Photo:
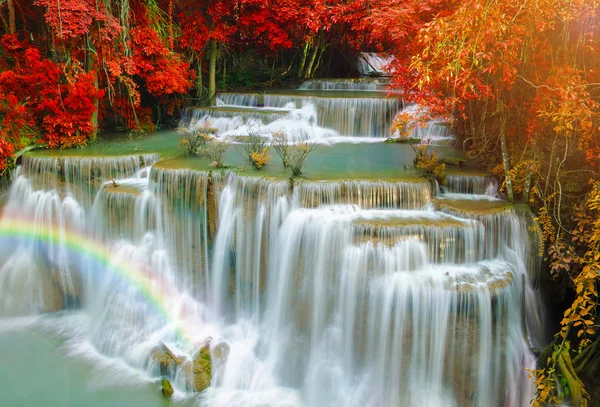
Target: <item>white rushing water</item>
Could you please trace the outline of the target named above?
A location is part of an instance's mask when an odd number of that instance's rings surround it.
[[[160,340],[166,342],[179,354],[191,356],[211,337],[212,348],[227,343],[228,358],[214,367],[211,387],[197,397],[201,406],[527,406],[534,390],[524,368],[535,365],[529,347],[539,330],[539,302],[529,280],[535,279],[535,242],[529,241],[526,215],[508,208],[485,212],[436,209],[429,183],[368,181],[290,182],[153,167],[155,156],[102,159],[26,158],[6,197],[0,227],[18,219],[53,239],[32,239],[29,233],[2,241],[0,255],[0,319],[78,308],[82,319],[73,353],[106,365],[137,375],[142,382],[160,373],[150,356]],[[448,190],[455,194],[485,194],[491,179],[449,179]],[[189,399],[185,378],[180,374],[173,378],[179,400]],[[142,283],[133,278],[137,272],[144,276]]]
[[[229,173],[160,168],[156,154],[100,158],[25,157],[0,205],[0,341],[20,342],[32,332],[43,332],[30,347],[48,353],[62,341],[61,353],[74,360],[77,373],[84,367],[91,378],[86,386],[75,378],[78,405],[150,405],[134,391],[155,391],[160,377],[167,376],[175,386],[174,404],[190,406],[403,406],[527,406],[534,390],[525,370],[536,363],[528,348],[539,344],[535,333],[542,332],[540,301],[533,287],[538,265],[536,242],[530,240],[528,212],[503,204],[497,180],[486,176],[451,175],[444,186],[433,189],[427,181],[340,180],[320,181],[266,179]],[[252,132],[267,137],[283,130],[291,141],[308,139],[322,144],[380,142],[391,136],[389,127],[404,103],[386,96],[387,79],[357,80],[313,80],[289,94],[222,93],[218,97],[219,107],[187,109],[181,122],[184,127],[217,127],[219,137],[232,140]],[[161,365],[154,356],[161,341],[186,361],[191,361],[207,343],[213,356],[211,386],[200,394],[193,393],[190,372]],[[453,139],[446,124],[434,121],[411,135],[425,143],[444,144]],[[381,70],[386,60],[366,53],[364,70]],[[42,391],[49,405],[64,405],[62,392]],[[0,404],[15,405],[11,392],[0,392]],[[129,388],[124,400],[104,389]],[[37,357],[55,367],[57,356]],[[54,380],[44,379],[54,389]]]
[[[301,84],[299,88],[301,90],[336,90],[359,91],[385,91],[389,85],[389,79],[384,78],[362,79],[354,79],[315,79],[307,81]]]
[[[370,52],[362,52],[360,56],[357,64],[357,68],[361,75],[369,76],[372,75],[390,75],[390,70],[388,66],[392,60],[391,56],[386,57],[376,53]]]
[[[285,132],[291,141],[308,139],[320,144],[381,142],[390,137],[398,136],[389,130],[398,112],[405,111],[416,113],[418,107],[411,105],[406,107],[398,97],[388,96],[388,91],[384,91],[388,81],[376,78],[366,78],[361,80],[353,79],[311,80],[302,84],[299,89],[281,93],[221,93],[217,95],[217,106],[212,108],[192,108],[185,110],[180,125],[192,128],[212,127],[217,129],[219,137],[227,138],[254,133],[270,138],[274,132]],[[440,121],[432,121],[424,128],[416,127],[410,136],[432,144],[449,144],[454,140],[448,125]]]

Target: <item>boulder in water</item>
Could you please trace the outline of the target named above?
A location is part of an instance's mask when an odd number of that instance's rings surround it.
[[[161,376],[167,376],[171,367],[179,366],[185,361],[185,357],[178,357],[162,342],[159,343],[161,344],[153,349],[150,358],[157,363],[158,363]]]
[[[387,138],[384,143],[391,143],[410,144],[418,144],[422,143],[420,138],[400,137],[390,137],[392,138]]]
[[[164,377],[174,373],[174,369],[178,368],[182,369],[187,379],[188,385],[192,391],[201,392],[210,386],[212,379],[213,354],[215,359],[215,366],[220,367],[226,362],[230,349],[226,343],[221,343],[213,347],[212,356],[210,348],[210,338],[200,349],[195,357],[191,360],[177,356],[163,343],[153,349],[151,356],[152,360],[159,364],[160,374]],[[163,379],[163,396],[165,393],[165,383],[166,379]]]
[[[174,394],[174,390],[172,385],[168,379],[162,379],[161,384],[162,391],[162,395],[166,398],[170,397]]]
[[[192,386],[195,392],[201,392],[210,386],[212,378],[212,363],[209,345],[209,343],[201,348],[199,352],[193,361],[191,374]]]

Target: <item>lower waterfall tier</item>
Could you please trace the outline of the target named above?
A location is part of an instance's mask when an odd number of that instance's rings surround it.
[[[165,375],[174,383],[177,404],[211,406],[527,406],[534,389],[525,369],[536,364],[529,350],[539,331],[539,301],[530,280],[536,278],[536,243],[528,231],[529,213],[481,191],[490,180],[452,180],[453,190],[435,195],[429,183],[417,180],[294,181],[242,176],[238,174],[163,168],[155,165],[156,156],[94,161],[78,158],[27,158],[6,195],[0,225],[0,339],[15,344],[22,332],[40,330],[66,345],[68,357],[93,369],[102,387],[112,374],[141,388]],[[203,347],[211,350],[212,363],[210,387],[197,396],[190,390],[189,370],[163,366],[152,358],[161,342],[173,352],[178,365],[193,361]],[[106,396],[107,403],[120,404],[115,396]]]

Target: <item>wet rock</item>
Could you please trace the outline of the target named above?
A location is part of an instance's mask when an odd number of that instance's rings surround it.
[[[193,390],[197,392],[201,392],[210,386],[212,378],[212,363],[209,345],[208,344],[202,347],[197,355],[194,359],[192,365],[191,377]]]
[[[161,342],[159,346],[155,347],[152,351],[151,358],[154,362],[158,364],[161,376],[166,376],[178,366],[182,365],[185,361],[185,357],[178,357],[171,352],[169,348],[165,344]]]
[[[170,397],[174,394],[174,390],[172,385],[168,379],[162,379],[161,384],[162,390],[162,394],[165,398],[169,398]]]
[[[151,358],[154,362],[158,364],[161,377],[162,376],[166,376],[169,371],[171,366],[175,366],[175,362],[161,347],[157,347],[152,350]]]
[[[212,375],[213,361],[216,368],[225,364],[230,350],[229,345],[225,343],[221,343],[214,346],[211,353],[211,344],[209,339],[200,349],[193,359],[177,356],[163,343],[153,349],[151,356],[152,360],[159,365],[160,372],[161,376],[168,376],[172,377],[175,373],[176,369],[181,369],[185,375],[189,388],[195,392],[201,392],[210,386],[212,379]],[[164,386],[165,378],[163,381],[163,390]]]
[[[454,157],[451,156],[447,157],[443,157],[439,159],[439,162],[448,165],[461,167],[465,164],[465,160],[459,157]]]
[[[384,143],[390,143],[409,144],[418,144],[422,143],[420,138],[400,137],[393,137],[391,138],[387,138]]]

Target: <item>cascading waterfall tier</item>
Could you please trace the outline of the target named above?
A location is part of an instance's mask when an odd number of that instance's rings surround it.
[[[370,52],[362,52],[358,60],[357,64],[357,68],[359,72],[363,75],[389,75],[390,71],[386,66],[392,62],[392,57],[388,56],[383,56],[376,53]]]
[[[209,127],[216,128],[220,134],[231,132],[244,125],[266,125],[278,120],[283,119],[290,113],[292,109],[245,108],[245,107],[218,107],[214,108],[188,108],[184,110],[180,123],[181,126],[192,127]]]
[[[303,182],[298,183],[294,189],[293,201],[297,206],[306,207],[317,207],[324,204],[340,204],[344,203],[357,205],[362,208],[390,208],[419,209],[431,201],[431,189],[428,182],[393,182],[383,181],[353,180],[355,181]]]
[[[498,194],[499,190],[498,179],[492,176],[482,175],[448,175],[446,178],[446,189],[448,193],[467,194],[472,194],[494,196]]]
[[[263,94],[223,93],[218,94],[218,100],[225,105],[246,106],[256,107],[261,106],[267,107],[300,109],[307,104],[313,104],[316,108],[317,124],[322,127],[335,130],[342,136],[365,137],[387,137],[391,136],[389,129],[393,119],[402,108],[402,101],[394,98],[386,98],[379,95],[372,97],[350,97],[344,92],[321,94],[312,95],[307,91],[289,95],[281,94]]]
[[[389,79],[385,78],[356,78],[354,79],[314,79],[302,83],[299,88],[301,90],[337,90],[360,91],[385,91],[389,85]]]
[[[389,96],[393,89],[385,90],[389,83],[389,78],[356,78],[354,79],[317,79],[305,82],[296,90],[274,91],[262,93],[239,93],[225,92],[217,95],[217,107],[201,108],[189,108],[184,111],[180,122],[181,126],[193,128],[212,127],[217,129],[219,136],[225,138],[258,134],[270,138],[274,132],[284,132],[290,141],[309,139],[318,143],[355,142],[371,142],[397,136],[390,131],[394,119],[398,113],[405,110],[411,113],[418,113],[419,107],[415,105],[405,106],[400,97]],[[439,120],[432,120],[424,127],[416,126],[409,137],[429,143],[446,145],[452,143],[454,139],[449,124]]]
[[[99,186],[105,181],[128,177],[132,176],[145,167],[153,165],[158,159],[158,155],[152,154],[143,155],[111,157],[94,157],[90,158],[78,157],[58,157],[54,158],[42,157],[26,157],[21,168],[22,175],[32,180],[38,188],[46,190],[55,189],[76,199],[87,207],[91,204],[93,198]]]
[[[9,190],[0,221],[0,230],[16,217],[54,237],[51,241],[16,239],[0,247],[0,315],[29,315],[66,308],[81,308],[92,321],[87,339],[104,355],[120,358],[146,375],[158,375],[158,367],[148,360],[159,340],[167,342],[182,355],[193,355],[209,336],[216,343],[226,342],[230,350],[224,365],[215,365],[211,386],[201,397],[202,405],[379,406],[526,406],[533,392],[524,369],[535,363],[528,349],[527,327],[539,313],[529,278],[535,276],[535,243],[527,234],[528,214],[499,200],[459,200],[433,195],[430,184],[417,180],[290,181],[153,166],[156,155],[100,159],[26,158]],[[80,236],[106,256],[106,262],[72,251],[77,245],[71,236]],[[128,268],[144,276],[144,285],[135,284]],[[185,379],[174,377],[176,387],[185,391]],[[456,187],[456,193],[471,193]]]

